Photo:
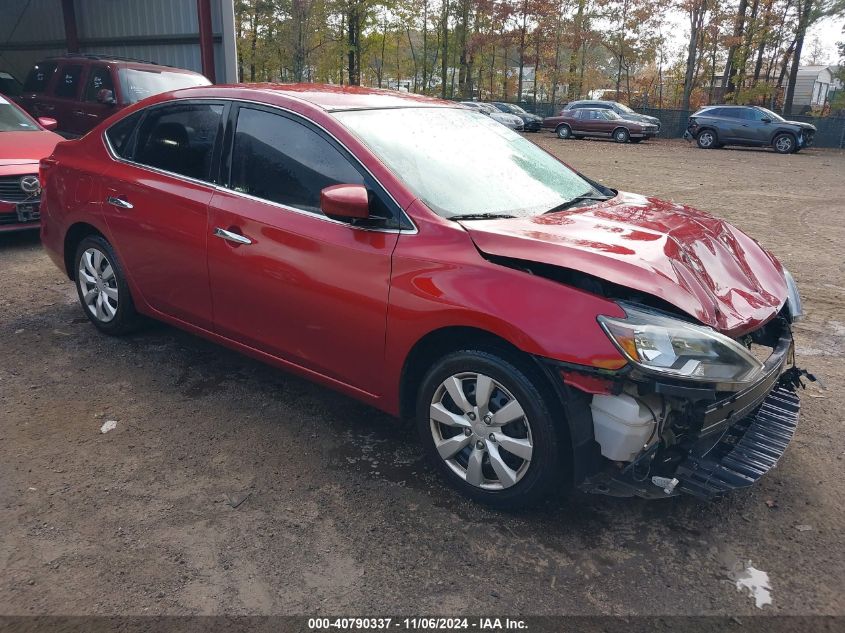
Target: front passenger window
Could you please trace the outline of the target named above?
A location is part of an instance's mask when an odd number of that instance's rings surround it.
[[[215,140],[219,131],[224,105],[189,103],[154,108],[150,109],[139,130],[134,157],[135,162],[166,171],[200,180],[210,180],[210,168]]]
[[[243,193],[320,215],[320,193],[323,188],[337,184],[366,184],[363,176],[338,149],[314,130],[285,116],[242,106],[239,111],[232,155],[230,188]]]

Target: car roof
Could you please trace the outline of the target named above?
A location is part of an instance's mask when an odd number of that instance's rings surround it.
[[[232,98],[245,99],[251,94],[268,96],[277,95],[306,102],[323,110],[331,112],[335,111],[419,107],[458,107],[457,103],[414,94],[385,89],[369,88],[358,86],[303,83],[293,84],[256,83],[206,86],[186,88],[170,93],[181,98],[192,97],[220,98],[231,92]]]
[[[66,53],[68,54],[47,57],[39,61],[38,63],[52,62],[57,63],[63,62],[77,64],[85,64],[98,62],[130,68],[137,68],[149,70],[157,70],[176,73],[199,75],[200,73],[188,69],[171,66],[152,61],[138,59],[118,56],[101,55],[81,53]]]

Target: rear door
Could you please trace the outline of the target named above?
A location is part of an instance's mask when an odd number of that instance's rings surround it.
[[[46,101],[52,84],[57,66],[56,62],[48,61],[35,64],[28,74],[23,87],[23,92],[17,100],[28,113],[37,118],[42,116],[49,117],[54,117],[55,105]]]
[[[70,136],[79,136],[85,132],[80,126],[75,111],[79,108],[84,68],[83,64],[70,62],[64,62],[59,64],[53,84],[51,93],[44,96],[45,108],[51,108],[46,116],[51,116],[58,121],[58,130]]]
[[[112,69],[106,64],[93,64],[89,68],[81,100],[72,111],[74,133],[81,134],[87,133],[101,121],[108,117],[116,111],[115,105],[101,102],[97,98],[101,90],[110,90],[114,96],[114,87],[112,77]]]
[[[108,130],[111,149],[118,157],[117,163],[104,177],[104,214],[117,251],[144,300],[154,309],[164,314],[208,330],[214,328],[206,256],[208,232],[208,205],[214,190],[211,173],[226,104],[211,100],[174,101],[149,108],[139,116],[139,121],[129,140],[120,141],[117,134],[123,120]]]

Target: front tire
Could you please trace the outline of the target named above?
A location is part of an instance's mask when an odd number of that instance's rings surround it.
[[[623,128],[619,128],[614,131],[613,136],[614,140],[618,143],[627,143],[630,139],[630,135],[627,129]]]
[[[715,132],[709,129],[705,129],[699,133],[696,139],[698,147],[702,149],[712,149],[718,146]]]
[[[556,133],[559,138],[565,140],[571,138],[572,134],[571,128],[567,125],[561,125],[556,128]]]
[[[529,364],[518,357],[501,351],[466,349],[449,354],[435,363],[423,380],[418,393],[416,419],[419,434],[429,456],[442,476],[453,486],[472,499],[500,508],[516,508],[534,504],[548,496],[553,488],[563,486],[560,433],[555,422],[557,409],[541,374],[532,370]]]
[[[797,144],[794,137],[790,134],[783,133],[776,136],[773,140],[772,145],[776,152],[782,154],[787,154],[794,153],[796,150]]]
[[[134,306],[123,268],[109,242],[99,235],[92,235],[83,239],[77,248],[74,260],[75,266],[74,270],[77,293],[84,312],[91,322],[101,331],[110,335],[121,335],[136,330],[142,320]]]

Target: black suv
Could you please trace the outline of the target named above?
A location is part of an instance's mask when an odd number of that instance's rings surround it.
[[[629,107],[621,103],[615,101],[593,100],[579,100],[570,102],[563,107],[563,110],[572,110],[585,108],[596,109],[607,109],[615,112],[624,119],[657,126],[658,134],[660,130],[661,121],[655,117],[638,113]]]
[[[772,146],[776,152],[783,154],[793,153],[811,145],[816,129],[812,124],[785,120],[777,114],[761,106],[736,106],[721,105],[704,107],[691,116],[684,138],[697,141],[698,147],[705,149],[717,148],[726,145],[761,146]]]
[[[537,115],[529,113],[518,105],[500,102],[492,102],[492,105],[502,112],[515,115],[523,120],[524,130],[527,132],[539,132],[542,126],[543,118]]]

